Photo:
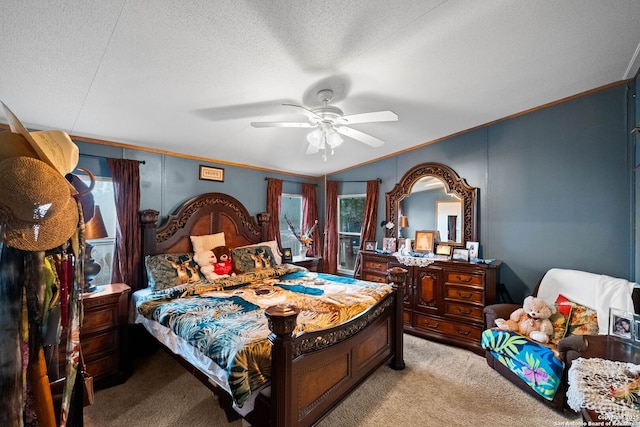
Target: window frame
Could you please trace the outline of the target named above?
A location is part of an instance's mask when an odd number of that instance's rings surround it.
[[[358,198],[364,201],[362,216],[362,220],[364,221],[364,208],[366,204],[366,193],[358,193],[356,194],[344,194],[338,195],[337,212],[337,218],[338,240],[336,259],[337,261],[337,272],[341,274],[353,275],[355,271],[355,260],[354,263],[354,269],[349,269],[342,267],[340,254],[341,250],[340,245],[341,236],[358,236],[361,243],[362,241],[362,225],[360,228],[359,232],[341,232],[341,199],[347,199],[345,198],[353,199]],[[356,259],[360,248],[360,244],[359,244],[354,255]]]

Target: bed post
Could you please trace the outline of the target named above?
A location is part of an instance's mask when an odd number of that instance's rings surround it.
[[[407,270],[400,267],[394,267],[388,270],[389,279],[393,282],[393,286],[395,293],[395,331],[394,354],[390,362],[390,368],[397,370],[401,370],[405,368],[405,364],[403,356],[403,344],[404,322],[403,316],[404,296],[404,286],[407,275]]]
[[[284,304],[268,307],[265,311],[271,333],[268,337],[272,345],[271,376],[271,426],[276,427],[286,427],[297,425],[297,419],[293,419],[292,410],[294,406],[291,394],[291,382],[293,351],[293,335],[299,310],[296,306]]]
[[[261,237],[261,241],[265,241],[269,240],[268,235],[268,230],[270,218],[270,213],[266,212],[262,212],[255,215],[259,226],[260,227]]]

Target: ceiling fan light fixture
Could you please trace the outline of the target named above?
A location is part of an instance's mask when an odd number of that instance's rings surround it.
[[[330,132],[327,133],[327,145],[331,146],[332,151],[332,155],[333,153],[333,149],[341,145],[343,141],[343,140],[339,134],[332,128]]]
[[[309,144],[315,147],[320,147],[322,144],[323,132],[320,128],[316,128],[311,132],[307,135],[307,140]]]

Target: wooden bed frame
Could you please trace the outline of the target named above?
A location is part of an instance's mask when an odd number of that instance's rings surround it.
[[[328,329],[295,335],[291,334],[296,324],[297,309],[291,306],[279,305],[267,308],[266,314],[271,332],[269,339],[272,344],[271,385],[260,392],[255,401],[255,409],[244,417],[253,426],[309,426],[318,422],[382,364],[388,361],[392,369],[400,370],[404,368],[403,349],[403,287],[407,271],[397,267],[388,271],[395,291],[347,323]],[[143,235],[143,256],[166,253],[192,252],[189,236],[211,234],[224,231],[227,246],[231,248],[265,241],[269,214],[260,213],[255,220],[240,202],[231,196],[220,193],[206,193],[186,201],[163,225],[156,227],[158,212],[150,209],[140,212]],[[191,373],[216,394],[230,421],[241,417],[232,409],[232,401],[227,392],[211,383],[206,375],[179,356],[174,355]]]

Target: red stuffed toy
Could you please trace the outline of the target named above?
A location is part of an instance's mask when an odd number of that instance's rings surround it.
[[[213,249],[213,252],[218,261],[214,265],[214,273],[221,275],[233,275],[232,261],[230,248],[227,246],[220,246]]]

